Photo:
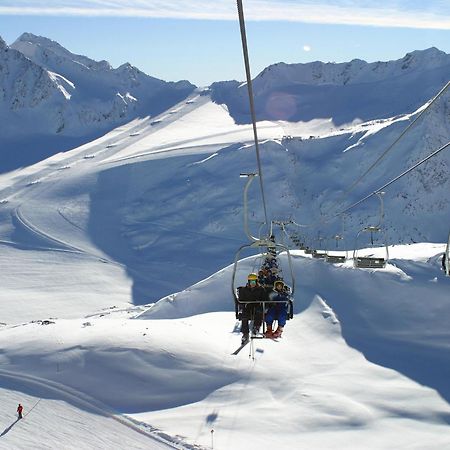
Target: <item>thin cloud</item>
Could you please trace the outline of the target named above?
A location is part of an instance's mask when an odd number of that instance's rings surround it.
[[[422,2],[424,5],[422,9],[419,3],[415,3],[414,9],[410,8],[411,1],[405,0],[392,2],[392,6],[375,7],[371,1],[335,1],[327,3],[327,0],[317,3],[310,0],[248,0],[243,3],[246,19],[254,21],[286,21],[307,23],[357,25],[384,27],[397,27],[450,30],[450,7],[443,2],[437,1]],[[41,15],[64,16],[99,16],[165,18],[208,20],[236,20],[236,4],[230,0],[166,0],[60,0],[1,0],[0,15]]]

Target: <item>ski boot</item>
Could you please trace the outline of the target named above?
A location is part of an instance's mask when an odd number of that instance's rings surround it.
[[[273,336],[273,332],[271,323],[270,326],[268,323],[267,328],[267,329],[265,333],[264,332],[264,337],[267,338],[272,338]]]
[[[272,337],[274,338],[278,338],[281,337],[283,331],[283,327],[278,326],[277,330],[273,333]]]

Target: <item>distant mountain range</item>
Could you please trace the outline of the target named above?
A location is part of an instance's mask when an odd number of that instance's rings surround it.
[[[0,37],[0,119],[3,125],[0,140],[0,172],[5,172],[40,160],[57,152],[68,150],[91,140],[124,123],[137,117],[154,116],[166,110],[189,95],[197,87],[187,81],[168,82],[149,76],[127,63],[115,69],[106,61],[96,61],[70,52],[54,41],[25,32],[9,47]],[[359,60],[339,64],[318,62],[303,64],[274,64],[263,71],[254,79],[254,92],[258,120],[307,121],[318,118],[330,118],[335,126],[410,113],[430,99],[450,78],[450,55],[433,48],[421,51],[415,51],[396,61],[369,63]],[[212,101],[226,105],[230,114],[237,123],[250,123],[246,84],[236,81],[214,82],[210,87]]]
[[[124,64],[114,70],[106,61],[95,61],[83,56],[73,54],[55,42],[26,32],[9,47],[0,37],[0,117],[2,124],[0,163],[1,171],[10,169],[37,161],[58,151],[63,151],[83,143],[137,117],[159,114],[187,96],[196,88],[189,81],[168,82],[149,76],[129,64]]]
[[[334,125],[392,117],[414,111],[435,95],[450,78],[450,55],[435,48],[430,48],[422,51],[414,51],[405,55],[402,59],[392,61],[369,63],[356,59],[346,63],[324,63],[319,61],[305,64],[288,64],[280,63],[272,65],[263,70],[253,81],[253,89],[258,120],[270,120],[307,121],[318,118],[332,118]],[[211,87],[213,101],[227,105],[229,112],[238,123],[249,123],[248,96],[246,85],[236,81],[214,83]]]

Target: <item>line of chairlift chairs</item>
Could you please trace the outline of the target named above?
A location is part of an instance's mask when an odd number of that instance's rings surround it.
[[[385,231],[382,225],[384,218],[384,205],[383,200],[384,192],[380,191],[376,193],[380,203],[378,224],[374,225],[366,226],[360,229],[356,236],[352,258],[354,268],[360,268],[380,269],[385,267],[389,260],[389,250],[388,243]],[[349,259],[348,250],[340,250],[340,242],[341,246],[344,240],[345,228],[344,224],[345,216],[341,214],[342,226],[342,232],[333,236],[335,243],[335,251],[319,250],[324,248],[323,242],[325,238],[321,237],[319,232],[317,240],[318,245],[314,248],[306,245],[304,241],[295,233],[290,236],[291,241],[300,249],[314,258],[321,259],[333,264],[346,262]],[[370,233],[370,242],[369,247],[373,249],[375,240],[378,242],[383,241],[384,253],[384,257],[369,255],[362,255],[360,247],[362,238],[365,233]],[[447,244],[443,257],[442,262],[443,269],[446,275],[450,277],[450,232]],[[377,235],[383,238],[373,239]]]
[[[370,268],[375,269],[384,268],[389,260],[389,251],[386,237],[380,226],[367,226],[358,232],[355,242],[355,249],[352,256],[354,268]],[[330,263],[344,263],[349,259],[348,250],[341,250],[338,255],[340,241],[341,243],[344,239],[343,235],[337,234],[333,238],[336,242],[336,246],[335,251],[319,250],[313,248],[306,245],[298,235],[294,233],[290,237],[292,241],[298,249],[302,250],[307,254],[311,254],[312,258],[322,259]],[[358,249],[360,241],[360,237],[362,233],[370,233],[370,246],[373,247],[375,233],[382,233],[384,238],[385,257],[365,256],[361,256]],[[442,267],[445,274],[450,277],[450,232],[448,240],[442,259]],[[323,248],[322,241],[325,239],[320,237],[317,240],[319,244],[318,248]],[[345,251],[345,255],[341,254]]]
[[[353,265],[357,268],[366,268],[379,269],[385,267],[389,259],[389,250],[386,235],[382,227],[382,223],[384,218],[384,209],[383,198],[384,192],[377,192],[376,194],[380,202],[379,219],[378,224],[364,227],[357,234],[355,241],[353,253]],[[344,215],[342,215],[342,234],[336,234],[333,238],[336,243],[336,247],[335,252],[317,250],[323,247],[322,243],[325,239],[319,235],[317,239],[318,243],[317,249],[308,246],[302,242],[297,234],[292,235],[291,239],[298,248],[304,250],[306,254],[311,254],[313,258],[323,259],[330,263],[343,263],[348,260],[348,251],[345,249],[345,256],[336,252],[339,250],[339,242],[344,242]],[[370,233],[370,247],[374,248],[374,235],[382,235],[385,257],[367,256],[362,256],[360,250],[361,236],[365,233]]]
[[[323,246],[322,243],[324,238],[318,238],[319,244],[316,249],[305,244],[297,234],[290,235],[290,237],[295,246],[306,253],[317,259],[322,259],[333,264],[346,262],[349,258],[348,251],[339,249],[339,242],[342,242],[344,239],[343,235],[337,234],[332,238],[336,241],[336,247],[334,251],[320,250]],[[358,242],[360,235],[364,232],[369,232],[371,236],[371,246],[373,246],[374,240],[374,233],[381,232],[381,228],[373,226],[369,226],[360,230],[357,236],[355,248],[353,252],[353,261],[354,267],[361,268],[384,268],[389,260],[389,254],[387,242],[384,243],[385,253],[385,257],[367,256],[361,256],[360,251],[358,248]],[[345,251],[345,255],[341,254]]]

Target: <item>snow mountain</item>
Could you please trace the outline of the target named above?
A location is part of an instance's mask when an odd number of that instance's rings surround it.
[[[335,126],[341,126],[349,123],[388,118],[416,110],[437,92],[449,80],[450,66],[450,55],[435,48],[430,48],[422,51],[412,51],[399,60],[369,63],[356,59],[346,63],[324,63],[319,61],[303,64],[290,64],[280,63],[272,65],[263,70],[253,81],[256,113],[259,120],[285,120],[293,122],[308,121],[319,118],[330,118]],[[213,99],[219,103],[224,103],[237,123],[249,123],[248,96],[245,83],[235,82],[216,82],[211,86]],[[416,86],[422,86],[419,91]]]
[[[338,126],[331,114],[306,121],[266,120],[257,122],[269,218],[290,221],[285,232],[275,225],[276,240],[294,246],[292,235],[297,234],[312,247],[350,255],[344,263],[331,264],[297,249],[291,250],[295,282],[294,315],[278,342],[262,338],[232,356],[240,341],[239,323],[235,319],[232,277],[236,252],[248,239],[243,230],[242,173],[256,171],[252,126],[236,122],[232,111],[214,97],[231,81],[207,90],[197,89],[158,115],[137,117],[90,141],[17,170],[0,174],[0,371],[0,448],[129,449],[247,449],[362,449],[439,449],[450,448],[449,278],[441,270],[441,260],[448,234],[450,152],[444,151],[385,189],[383,228],[388,239],[390,260],[383,270],[354,268],[351,250],[358,246],[359,254],[385,257],[383,239],[355,241],[360,228],[379,222],[378,203],[374,196],[347,212],[343,228],[339,212],[381,186],[450,141],[450,105],[448,89],[430,103],[446,82],[429,87],[419,65],[410,71],[411,90],[402,90],[403,77],[382,118],[352,120]],[[2,76],[11,84],[16,79],[4,67],[23,68],[26,82],[39,73],[50,94],[37,103],[43,107],[78,95],[74,78],[102,73],[115,78],[108,65],[69,55],[57,45],[46,42],[46,53],[39,45],[23,44],[30,57],[1,43],[7,66],[2,64]],[[258,182],[249,188],[249,226],[257,236],[263,217]],[[249,273],[258,270],[263,258],[257,254],[244,254],[236,269],[236,285],[244,285]],[[342,102],[338,117],[349,117],[364,109],[364,98],[354,97],[352,103]],[[286,282],[293,285],[286,254],[277,256]],[[16,122],[29,126],[23,115],[32,106],[19,106]],[[25,419],[18,422],[14,414],[19,402],[24,405]],[[371,89],[383,91],[385,78],[369,82]],[[405,108],[402,113],[390,117],[389,110],[395,102]],[[345,238],[337,250],[332,237],[339,231]],[[422,102],[414,98],[430,88],[430,94]],[[28,104],[35,97],[24,87]],[[68,71],[56,71],[58,60]],[[15,167],[20,156],[10,152]]]
[[[88,247],[124,265],[132,281],[133,304],[145,304],[153,300],[183,289],[227,265],[240,243],[247,240],[242,228],[242,185],[235,177],[242,171],[254,172],[255,162],[250,125],[238,124],[232,112],[217,101],[216,95],[228,82],[211,86],[211,92],[199,89],[172,107],[151,118],[137,119],[64,155],[55,155],[56,164],[70,169],[73,161],[105,160],[106,165],[94,165],[89,180],[80,181],[77,177],[61,181],[76,196],[70,200],[57,196],[54,208],[41,212],[30,205],[29,214],[46,229],[54,224],[73,222],[90,233]],[[448,90],[423,114],[386,156],[382,155],[403,133],[445,84],[432,84],[433,79],[422,74],[439,73],[442,79],[448,55],[432,49],[424,52],[413,52],[401,62],[387,62],[376,76],[375,65],[352,62],[349,66],[364,67],[371,81],[363,84],[356,68],[349,70],[353,81],[345,84],[340,73],[345,65],[321,64],[325,87],[365,86],[368,91],[383,91],[386,80],[397,80],[397,88],[385,106],[379,98],[377,107],[389,110],[392,105],[414,105],[404,113],[383,119],[358,120],[337,127],[332,116],[297,122],[282,120],[261,121],[258,125],[270,217],[280,220],[294,220],[300,227],[289,226],[289,234],[297,233],[311,247],[336,245],[332,237],[344,229],[345,239],[340,245],[347,249],[370,244],[370,237],[364,233],[359,243],[355,243],[356,234],[364,227],[377,224],[380,218],[377,197],[366,201],[343,218],[338,212],[374,191],[446,143],[450,134],[450,96]],[[450,159],[447,150],[392,186],[384,195],[386,237],[374,235],[375,245],[423,242],[444,242],[448,234]],[[13,45],[50,69],[44,69],[16,50],[4,47],[6,52],[38,71],[48,81],[59,65],[67,69],[60,77],[87,79],[105,80],[105,73],[116,81],[116,72],[103,62],[98,63],[72,54],[54,42],[26,34]],[[51,159],[42,164],[50,166],[41,173],[41,165],[20,172],[18,184],[39,189],[53,164]],[[255,182],[250,194],[251,227],[257,230],[263,220],[260,197]],[[352,101],[340,104],[340,114],[349,116],[367,106],[364,97],[354,97]],[[306,87],[313,87],[311,74],[301,75],[304,64],[292,68]],[[5,174],[1,201],[8,202],[13,188],[8,185],[9,176]],[[380,156],[380,161],[349,194],[348,189]],[[49,82],[52,96],[65,98],[58,86]],[[402,72],[416,82],[404,91]],[[6,234],[17,235],[16,225],[22,219],[14,219]],[[12,216],[24,218],[27,206],[23,204]],[[266,70],[254,82],[258,86],[272,72]],[[287,77],[273,77],[273,84],[285,85]],[[431,94],[420,103],[412,93],[423,97],[423,91]],[[13,161],[20,160],[16,147],[12,147]]]
[[[0,117],[5,125],[0,144],[2,149],[0,154],[1,170],[5,171],[40,160],[56,152],[75,147],[135,118],[157,115],[187,96],[196,87],[186,81],[166,82],[147,75],[127,63],[114,70],[106,61],[95,61],[83,56],[73,54],[54,41],[25,32],[9,48],[2,39],[0,46],[0,87],[2,94],[0,106]]]

